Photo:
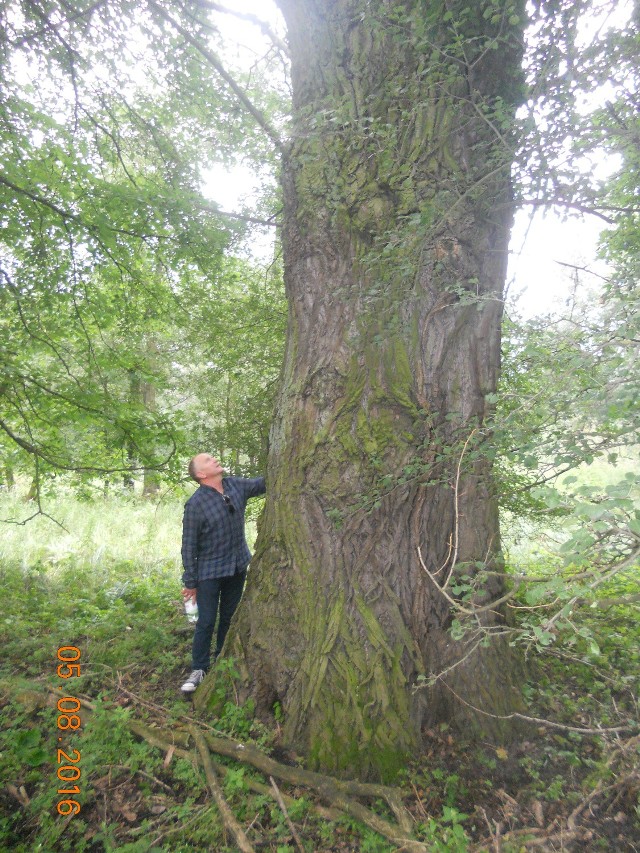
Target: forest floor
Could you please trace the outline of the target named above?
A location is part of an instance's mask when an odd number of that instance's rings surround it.
[[[250,709],[228,701],[218,719],[200,718],[178,688],[188,669],[191,631],[180,606],[175,564],[142,565],[135,560],[81,565],[70,555],[53,566],[5,559],[0,564],[5,605],[0,627],[3,655],[0,672],[0,849],[21,853],[65,851],[124,851],[130,853],[190,853],[197,850],[230,853],[239,849],[211,794],[193,747],[153,745],[153,732],[184,731],[190,724],[256,747],[288,767],[301,763],[281,743],[278,721],[270,728],[254,719]],[[532,723],[518,741],[503,748],[465,740],[444,726],[425,732],[425,745],[395,783],[413,820],[412,835],[430,851],[509,853],[524,851],[640,851],[640,732],[637,690],[640,667],[640,624],[633,609],[621,606],[582,615],[598,645],[597,656],[577,644],[570,657],[554,647],[536,658],[524,690],[530,716],[554,724]],[[411,849],[393,842],[303,784],[293,784],[216,754],[221,790],[253,850],[280,853],[386,852]],[[363,800],[370,812],[388,821],[394,816],[382,798]],[[233,678],[233,661],[220,663],[222,678]],[[57,652],[63,647],[78,649],[80,670],[69,668],[77,652]],[[65,800],[77,801],[80,808],[62,804]],[[134,724],[145,724],[147,737]],[[60,706],[59,696],[72,697]]]

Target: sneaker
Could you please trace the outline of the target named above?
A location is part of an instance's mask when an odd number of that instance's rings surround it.
[[[195,691],[204,678],[205,672],[201,669],[192,671],[192,672],[186,682],[182,684],[181,689],[183,693],[191,693]]]

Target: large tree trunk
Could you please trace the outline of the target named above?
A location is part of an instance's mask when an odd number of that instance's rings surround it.
[[[509,129],[519,94],[523,11],[468,3],[371,0],[278,0],[288,23],[294,93],[293,143],[283,167],[285,279],[291,311],[281,392],[271,436],[267,502],[243,603],[226,648],[239,661],[245,689],[263,712],[279,702],[284,713],[284,738],[322,768],[364,775],[390,776],[419,744],[421,727],[442,720],[497,736],[501,722],[472,708],[499,715],[515,708],[514,662],[504,638],[480,645],[479,627],[499,634],[501,614],[487,609],[473,621],[475,630],[460,640],[451,639],[452,605],[419,563],[418,547],[437,583],[500,565],[498,516],[484,431],[499,372],[502,303],[511,219]],[[476,604],[499,597],[502,578],[491,574]],[[461,587],[449,583],[446,593],[454,599]],[[428,688],[420,679],[444,673]]]

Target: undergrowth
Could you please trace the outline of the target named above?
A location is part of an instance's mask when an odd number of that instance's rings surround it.
[[[0,633],[4,651],[0,672],[0,849],[26,853],[34,851],[124,851],[128,853],[187,853],[212,850],[229,853],[236,849],[207,793],[203,774],[184,758],[167,755],[132,734],[128,721],[177,723],[193,712],[177,689],[188,667],[192,629],[181,609],[178,560],[181,507],[177,502],[158,513],[151,505],[132,502],[116,507],[76,505],[69,499],[60,506],[59,518],[71,534],[43,518],[22,530],[23,549],[13,527],[0,529],[0,581],[5,594]],[[425,732],[425,750],[408,765],[398,782],[415,822],[415,836],[437,853],[463,853],[500,848],[504,853],[533,849],[636,851],[640,822],[637,750],[629,732],[589,734],[532,723],[521,740],[506,748],[466,742],[444,725]],[[573,727],[596,730],[638,722],[637,682],[640,660],[640,630],[631,605],[576,611],[574,641],[531,651],[531,681],[523,687],[530,716]],[[251,780],[265,782],[255,770],[218,757],[226,799],[258,848],[276,853],[293,853],[298,849],[288,821],[292,821],[307,853],[337,851],[392,852],[395,846],[351,817],[318,813],[319,799],[304,788],[281,787],[288,796],[287,817],[269,792],[252,791]],[[256,744],[282,761],[293,760],[279,740],[279,712],[273,729],[254,719],[252,708],[226,701],[219,718],[205,721],[222,733]],[[59,816],[56,750],[61,746],[81,751],[78,815]],[[64,687],[68,696],[90,699],[94,711],[80,710],[81,728],[60,734],[56,704],[42,705],[33,694],[33,684]],[[81,675],[63,681],[57,674],[57,650],[67,645],[81,650]],[[586,801],[588,818],[580,811],[580,833],[555,846],[554,835]],[[235,679],[234,662],[218,662],[225,679]],[[71,538],[63,550],[51,532]],[[386,817],[384,804],[373,805]]]

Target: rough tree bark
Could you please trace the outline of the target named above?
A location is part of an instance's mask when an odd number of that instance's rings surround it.
[[[418,546],[428,569],[439,579],[475,574],[479,565],[500,568],[499,527],[490,460],[480,444],[499,373],[502,302],[512,210],[510,200],[511,126],[521,90],[522,5],[496,0],[468,4],[454,0],[278,0],[287,22],[292,61],[294,123],[291,146],[283,162],[285,278],[290,316],[282,386],[271,436],[267,501],[247,588],[225,650],[239,661],[244,690],[264,713],[281,703],[285,739],[321,769],[389,777],[419,745],[422,726],[442,720],[498,738],[502,723],[468,706],[498,715],[514,709],[518,701],[513,657],[504,639],[478,646],[476,633],[455,642],[451,637],[452,607],[419,564]],[[501,614],[487,610],[477,619],[491,632],[500,625]],[[502,578],[494,576],[478,600],[499,598]],[[421,678],[448,670],[431,688],[416,689]],[[199,701],[211,701],[205,687]]]

